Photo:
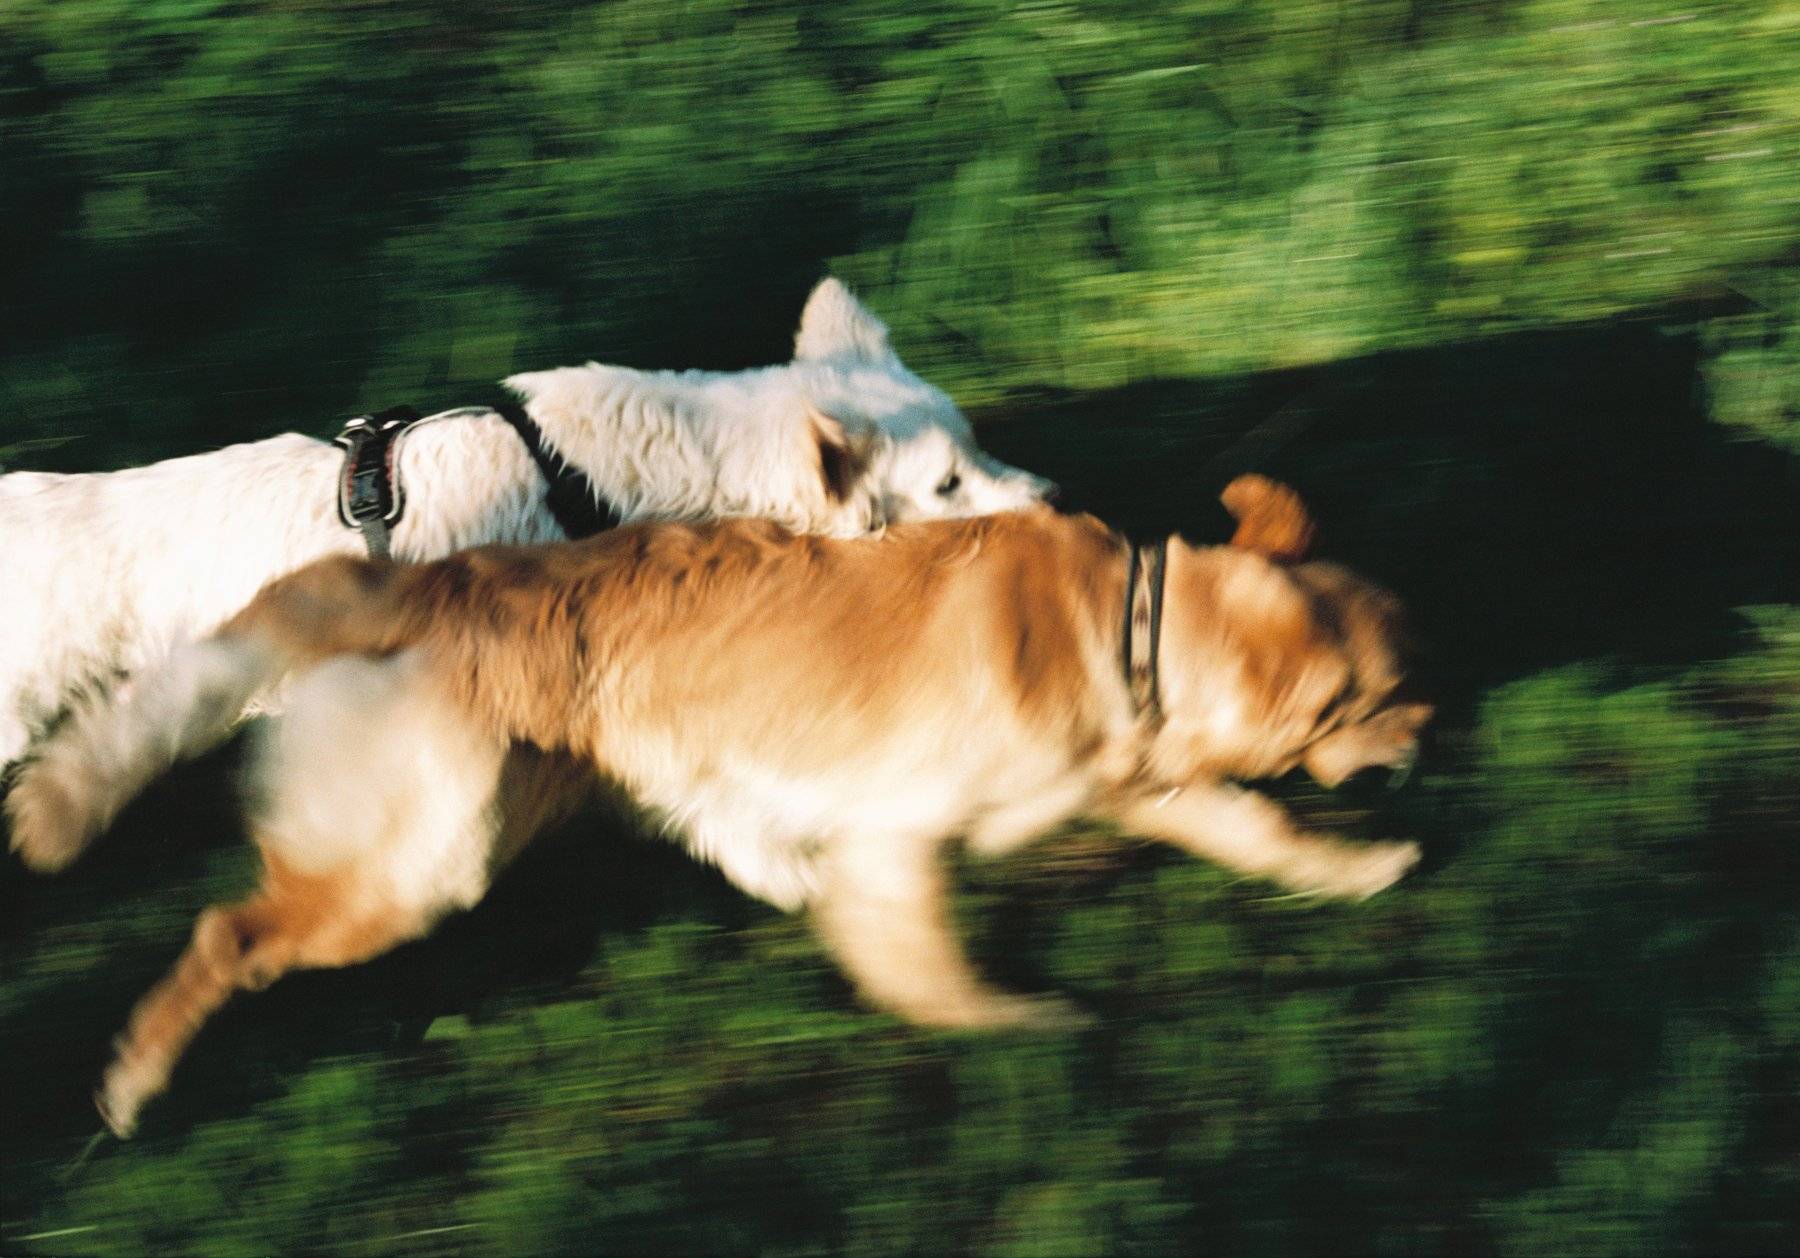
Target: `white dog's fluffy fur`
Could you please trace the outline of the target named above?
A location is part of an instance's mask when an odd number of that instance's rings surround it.
[[[828,279],[815,288],[803,312],[792,363],[741,372],[646,372],[594,363],[509,377],[550,448],[581,470],[626,520],[761,515],[800,531],[847,535],[906,519],[981,514],[1023,506],[1044,496],[1047,483],[983,455],[952,400],[905,368],[889,344],[886,329],[840,282]],[[343,455],[328,442],[289,434],[114,473],[71,475],[17,472],[0,478],[0,772],[18,759],[73,698],[141,669],[181,642],[212,631],[273,578],[332,553],[362,553],[364,540],[336,518],[336,487]],[[408,507],[391,540],[394,558],[420,562],[488,541],[537,542],[563,536],[544,503],[546,485],[515,432],[491,410],[449,411],[403,436],[397,455]]]

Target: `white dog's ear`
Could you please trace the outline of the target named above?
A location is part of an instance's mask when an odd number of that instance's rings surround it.
[[[822,480],[828,499],[840,503],[849,500],[858,484],[868,471],[875,442],[874,434],[869,432],[852,434],[835,418],[809,405],[805,414],[810,437],[816,447]]]
[[[518,397],[528,400],[541,391],[554,372],[550,371],[516,373],[504,378],[501,382],[502,386]]]
[[[818,360],[834,357],[846,357],[877,361],[891,355],[886,326],[860,303],[845,285],[835,278],[826,278],[815,287],[804,308],[795,342],[795,360]]]
[[[580,367],[561,367],[517,373],[506,377],[501,381],[502,386],[524,401],[548,408],[579,408],[590,404],[591,398],[620,370],[592,362]]]

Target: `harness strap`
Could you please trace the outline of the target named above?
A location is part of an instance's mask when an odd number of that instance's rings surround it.
[[[398,473],[397,454],[400,436],[423,419],[412,407],[400,406],[351,419],[333,442],[347,452],[338,485],[338,514],[343,525],[360,531],[371,556],[382,560],[391,557],[391,534],[405,511],[405,492]],[[587,477],[561,456],[548,449],[540,429],[520,405],[507,400],[492,407],[517,433],[547,485],[544,502],[567,537],[580,538],[623,524],[624,515],[595,489]],[[469,408],[463,412],[444,412],[444,416],[480,413],[481,408]]]
[[[567,537],[572,539],[584,537],[616,527],[624,522],[623,513],[596,489],[586,475],[545,445],[542,431],[521,405],[513,401],[502,401],[491,408],[516,431],[547,484],[545,504]]]
[[[411,407],[400,406],[351,419],[333,442],[346,450],[337,499],[340,519],[345,525],[359,530],[372,557],[383,559],[390,557],[390,534],[405,512],[404,492],[396,472],[395,457],[399,436],[422,418]]]
[[[1160,542],[1148,545],[1129,545],[1129,562],[1122,635],[1122,667],[1132,702],[1138,712],[1160,718],[1159,669],[1160,641],[1167,560],[1167,538]]]

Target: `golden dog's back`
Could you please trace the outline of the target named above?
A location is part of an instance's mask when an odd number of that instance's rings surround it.
[[[546,746],[594,750],[604,739],[601,712],[626,714],[634,726],[703,722],[717,734],[842,759],[841,726],[905,720],[922,712],[965,712],[980,696],[950,694],[997,657],[1011,660],[1012,682],[1004,709],[1060,720],[1079,715],[1087,670],[1070,668],[1092,653],[1092,606],[1119,598],[1113,566],[1091,557],[1118,553],[1118,540],[1094,520],[1035,513],[894,528],[879,545],[797,536],[760,520],[624,529],[585,542],[533,547],[482,547],[427,565],[401,566],[354,560],[328,561],[275,583],[227,628],[271,642],[299,665],[338,654],[385,654],[412,646],[425,649],[459,702],[504,735]]]

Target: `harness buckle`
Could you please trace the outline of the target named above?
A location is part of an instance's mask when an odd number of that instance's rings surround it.
[[[362,530],[376,523],[390,528],[400,520],[405,508],[404,490],[395,472],[396,439],[421,418],[413,408],[402,406],[351,418],[333,442],[346,451],[337,500],[339,519],[347,527]]]

